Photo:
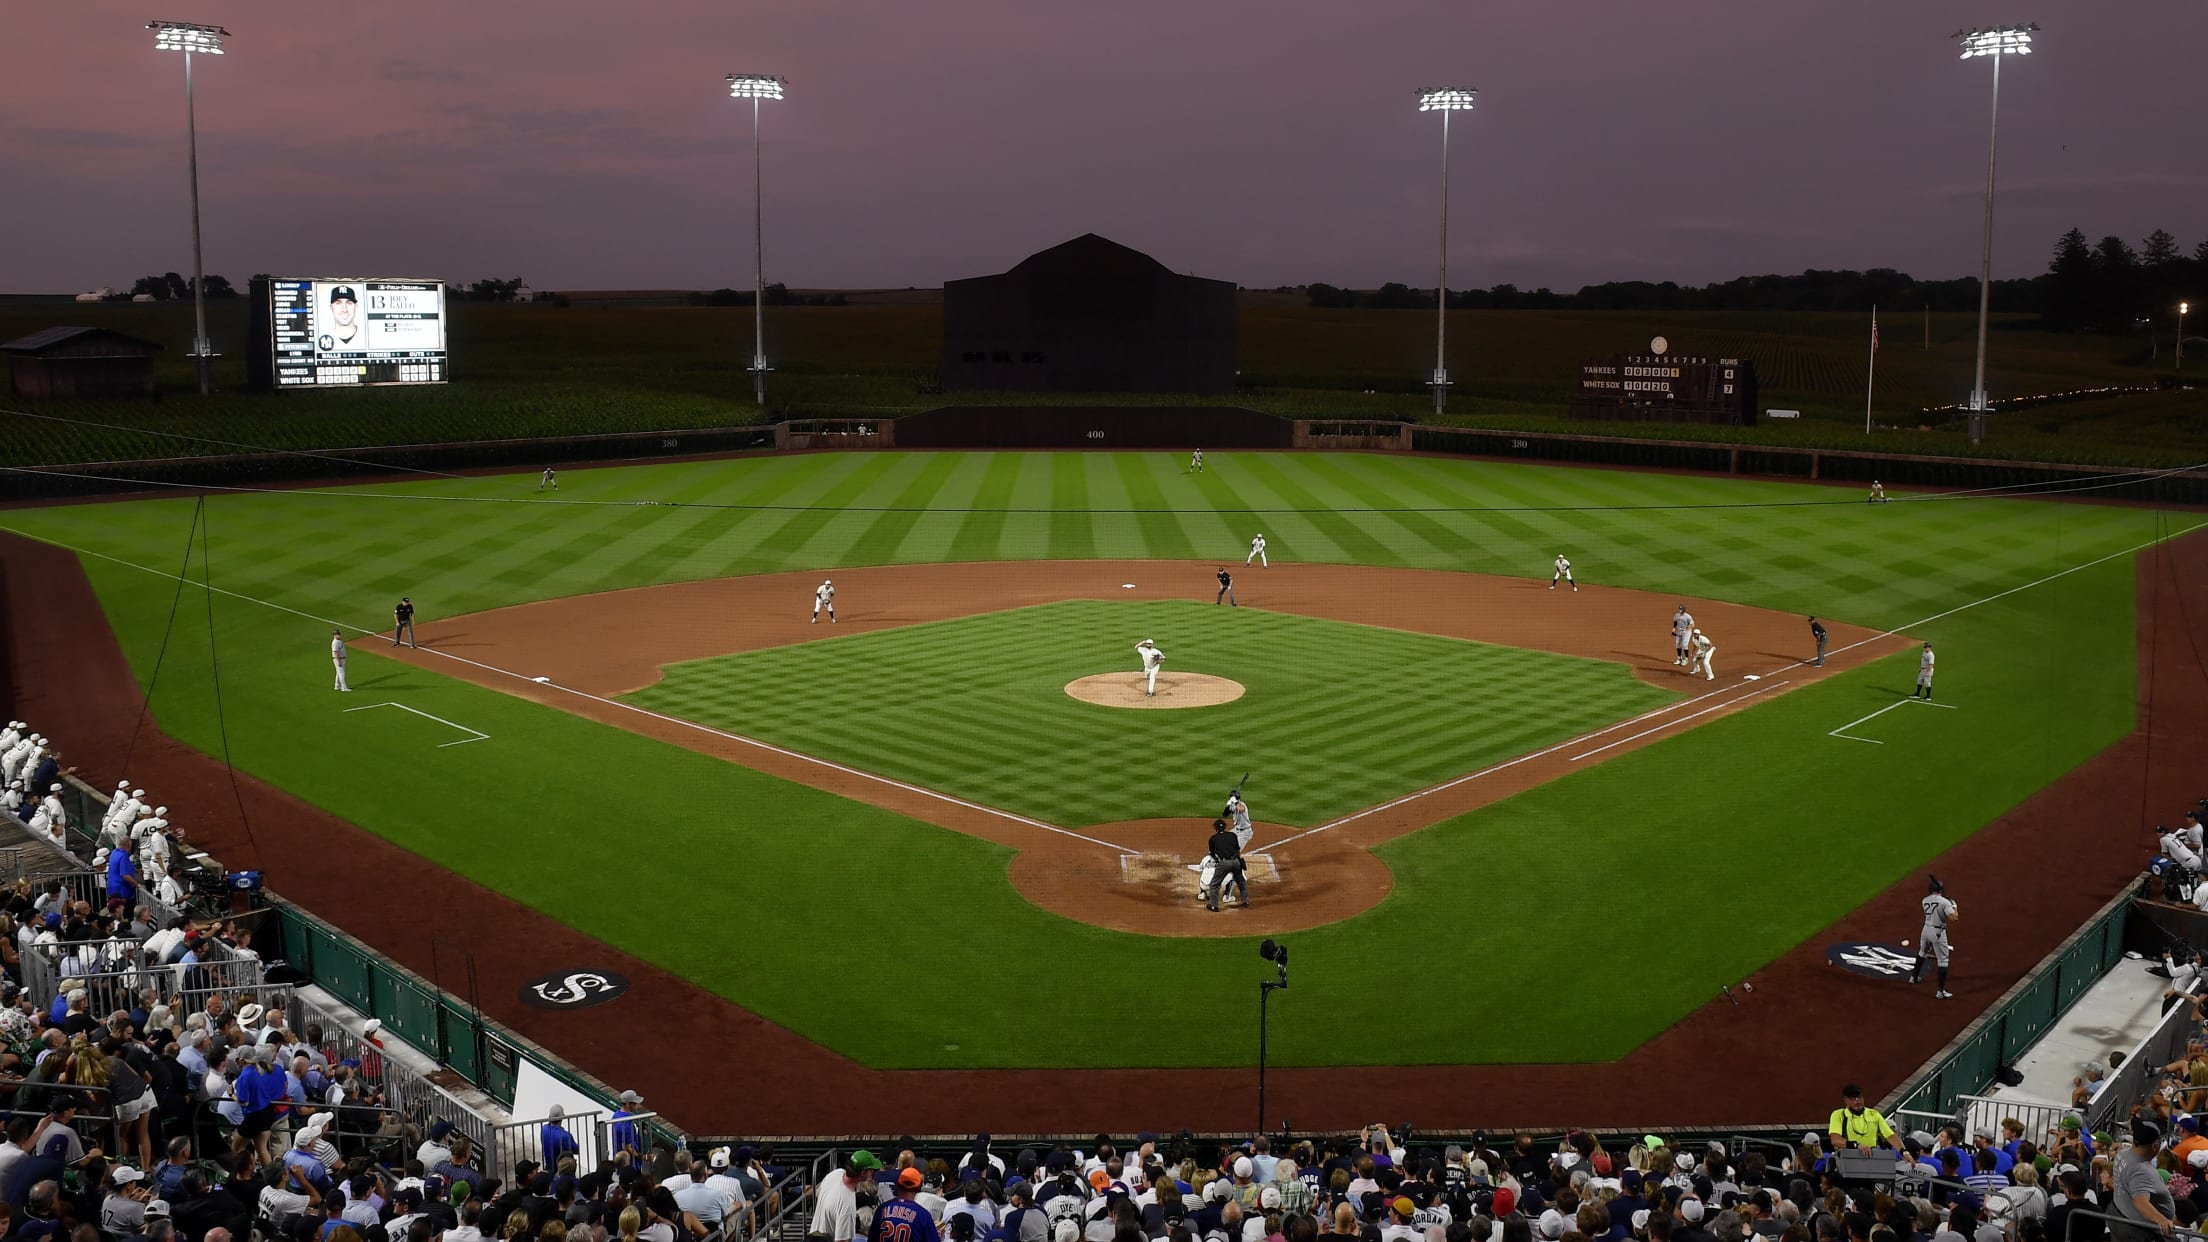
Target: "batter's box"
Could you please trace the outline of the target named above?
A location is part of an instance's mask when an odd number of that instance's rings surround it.
[[[1152,884],[1186,893],[1192,899],[1201,900],[1201,862],[1190,863],[1178,854],[1158,852],[1120,854],[1123,877],[1130,884]],[[1252,853],[1244,856],[1246,879],[1253,884],[1275,882],[1280,879],[1279,870],[1271,855],[1266,853]]]

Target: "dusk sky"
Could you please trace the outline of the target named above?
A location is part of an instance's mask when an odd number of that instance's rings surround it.
[[[206,268],[241,283],[250,273],[523,277],[539,288],[614,289],[750,284],[751,108],[724,96],[728,71],[784,74],[790,98],[765,105],[766,278],[804,287],[923,286],[1000,270],[1033,251],[1090,230],[1151,253],[1174,269],[1258,285],[1434,283],[1440,121],[1415,111],[1415,87],[1468,84],[1482,94],[1452,125],[1451,285],[1577,286],[1607,279],[1704,281],[1811,267],[1896,266],[1922,278],[1976,274],[1988,120],[1989,63],[1959,61],[1949,34],[1962,25],[2039,20],[2039,53],[2004,63],[1995,275],[2036,274],[2064,228],[2138,239],[2159,225],[2190,249],[2208,235],[2208,143],[2184,123],[2208,34],[2202,0],[2128,0],[2122,6],[2023,0],[1630,3],[1587,0],[740,0],[396,0],[319,5],[248,0],[15,0],[0,60],[0,290],[68,292],[190,266],[181,56],[156,52],[143,23],[154,17],[228,25],[231,55],[196,60]]]

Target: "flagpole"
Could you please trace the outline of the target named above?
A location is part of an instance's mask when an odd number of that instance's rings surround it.
[[[1875,384],[1875,364],[1878,345],[1878,335],[1875,304],[1872,309],[1871,332],[1868,371],[1867,375],[1865,432],[1868,436],[1872,430],[1872,395]]]

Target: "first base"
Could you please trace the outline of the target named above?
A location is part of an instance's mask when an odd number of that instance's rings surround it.
[[[1756,681],[1760,680],[1760,675],[1747,674],[1749,675],[1743,675],[1743,680],[1750,681]]]
[[[541,684],[550,684],[550,677],[541,676],[532,678],[533,682]]]
[[[1123,589],[1135,589],[1136,584],[1130,583],[1125,583],[1121,585]]]

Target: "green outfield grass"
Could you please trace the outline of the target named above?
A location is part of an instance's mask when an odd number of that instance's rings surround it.
[[[1247,941],[1177,941],[1102,931],[1045,914],[1010,889],[1003,849],[361,651],[349,697],[329,692],[328,625],[380,626],[403,591],[432,617],[648,582],[915,561],[1085,557],[1186,559],[1236,554],[1262,529],[1280,558],[1546,576],[1549,557],[1568,551],[1583,580],[1724,599],[1918,633],[1941,644],[1941,710],[1902,707],[1868,726],[1889,745],[1849,743],[1826,734],[1907,692],[1914,663],[1905,655],[1782,696],[1383,847],[1398,884],[1375,910],[1296,937],[1298,1009],[1275,1012],[1274,1053],[1287,1064],[1609,1059],[1622,1054],[2125,733],[2134,721],[2133,549],[2200,519],[2116,507],[1968,498],[1864,506],[1852,489],[1367,455],[1214,453],[1206,476],[1185,476],[1177,454],[928,454],[785,457],[568,472],[558,499],[536,497],[532,477],[429,479],[374,488],[211,497],[204,516],[215,597],[185,590],[152,704],[163,728],[211,754],[223,743],[207,658],[215,640],[231,757],[239,768],[869,1064],[885,1066],[1211,1065],[1220,1061],[1217,990],[1259,966]],[[140,680],[150,678],[177,593],[195,502],[170,499],[0,512],[0,525],[81,550]],[[1026,973],[1002,1004],[941,1011],[866,1003],[880,980],[851,966],[854,945],[894,954],[904,977],[952,981],[1012,954],[1059,967]],[[1578,987],[1562,962],[1589,939],[1651,946],[1627,987]],[[1184,985],[1144,990],[1141,1040],[1097,1009],[1095,973],[1129,966]],[[1428,966],[1411,1006],[1371,980],[1409,944]],[[490,737],[449,748],[451,728],[392,709],[340,710],[396,701]],[[1435,679],[1417,707],[1457,709],[1463,687]],[[1053,744],[1040,736],[1001,763],[1032,770]],[[911,719],[950,738],[958,722],[915,708]],[[853,737],[881,726],[860,716],[836,722]],[[649,894],[646,915],[612,890]]]
[[[166,344],[157,360],[165,401],[0,403],[106,427],[15,419],[0,423],[0,466],[239,452],[238,444],[293,450],[738,426],[785,416],[887,418],[944,404],[1237,404],[1298,418],[1433,418],[1425,377],[1432,371],[1432,319],[1415,311],[1313,310],[1274,295],[1246,294],[1238,317],[1240,393],[1228,398],[1149,394],[937,393],[930,384],[941,363],[941,304],[922,300],[838,308],[768,308],[767,341],[776,368],[767,410],[752,403],[749,309],[451,304],[452,385],[258,395],[245,390],[245,300],[210,303],[210,331],[223,353],[212,398],[192,393],[189,304],[94,304],[17,299],[0,300],[0,342],[58,323],[112,327]],[[1448,336],[1456,385],[1449,421],[1515,429],[1648,434],[1649,427],[1566,423],[1563,416],[1584,356],[1639,350],[1661,333],[1682,353],[1737,355],[1757,361],[1765,407],[1797,408],[1804,420],[1694,432],[1731,441],[1937,455],[2177,465],[2208,459],[2208,424],[2198,392],[2138,394],[2001,415],[1990,442],[1971,446],[1957,425],[1862,435],[1869,317],[1850,313],[1519,311],[1452,311]],[[2157,369],[2135,337],[2040,332],[2032,316],[1996,316],[1987,379],[1995,397],[2154,384]],[[1975,315],[1890,318],[1878,367],[1877,420],[1913,429],[1919,408],[1955,403],[1969,394],[1976,351]]]
[[[1136,603],[1082,600],[675,665],[661,682],[628,698],[647,707],[1066,826],[1211,813],[1239,772],[1261,772],[1248,797],[1266,821],[1304,827],[1529,751],[1681,698],[1639,681],[1622,665],[1195,601]],[[1228,677],[1247,687],[1243,699],[1209,708],[1141,712],[1075,701],[1062,688],[1077,676],[1131,672],[1135,639],[1151,636],[1168,655],[1168,670]]]

